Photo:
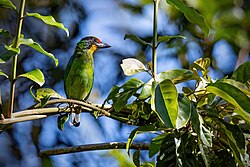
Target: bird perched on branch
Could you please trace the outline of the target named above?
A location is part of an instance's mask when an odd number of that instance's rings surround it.
[[[94,76],[94,63],[93,56],[94,52],[98,49],[106,48],[110,47],[108,44],[101,42],[101,40],[97,38],[92,36],[87,36],[89,37],[82,38],[77,44],[74,53],[70,59],[67,65],[64,76],[64,86],[67,98],[71,99],[80,100],[86,100],[88,97],[90,93],[93,86]],[[75,111],[76,114],[72,113],[71,116],[71,123],[75,126],[79,126],[80,124],[80,117],[81,107],[77,107],[76,106]]]

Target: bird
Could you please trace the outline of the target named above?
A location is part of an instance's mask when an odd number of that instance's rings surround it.
[[[89,96],[93,86],[94,78],[94,61],[93,56],[95,52],[99,49],[108,48],[112,46],[102,42],[99,38],[92,36],[88,36],[83,38],[77,43],[74,52],[69,61],[66,67],[64,75],[64,87],[66,95],[68,99],[81,100],[85,101],[88,97]],[[76,127],[80,125],[80,119],[81,107],[76,107],[75,109],[75,113],[71,113],[71,121],[70,123]],[[72,104],[68,104],[71,105],[72,107]]]

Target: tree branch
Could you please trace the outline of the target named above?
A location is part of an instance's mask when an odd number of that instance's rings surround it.
[[[71,147],[55,149],[47,150],[42,150],[40,151],[38,156],[42,157],[56,155],[72,153],[88,151],[102,150],[117,149],[126,149],[126,143],[124,142],[109,142],[111,143],[106,143],[92,144],[75,146]],[[149,144],[145,143],[133,143],[130,147],[130,149],[135,149],[148,150],[149,148]]]

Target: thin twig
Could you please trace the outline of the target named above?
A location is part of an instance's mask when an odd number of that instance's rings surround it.
[[[29,116],[14,118],[0,120],[0,125],[4,125],[11,124],[15,123],[28,121],[40,119],[45,118],[48,116],[46,115],[31,115]]]
[[[54,155],[66,154],[71,153],[81,152],[88,151],[102,150],[117,149],[126,149],[126,143],[124,142],[108,142],[110,143],[106,143],[92,144],[75,146],[64,148],[55,149],[47,150],[42,150],[39,152],[39,156],[42,157]],[[135,149],[148,150],[149,148],[149,144],[145,143],[133,143],[130,147],[130,149]]]

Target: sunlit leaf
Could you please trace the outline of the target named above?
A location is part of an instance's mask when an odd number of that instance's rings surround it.
[[[182,12],[189,22],[190,22],[199,26],[205,35],[208,36],[209,34],[209,28],[203,16],[198,13],[195,9],[186,5],[180,0],[166,0],[167,3],[174,6],[181,12]]]
[[[244,63],[237,68],[236,71],[235,70],[232,76],[231,79],[233,79],[240,82],[244,82],[243,83],[250,80],[250,61],[246,61],[248,62]]]
[[[34,69],[36,70],[33,70],[24,74],[19,75],[18,78],[20,77],[24,77],[29,79],[35,82],[41,86],[45,83],[43,82],[45,82],[43,73],[38,69]]]
[[[191,112],[194,108],[194,107],[190,101],[187,97],[182,95],[183,96],[179,95],[178,100],[178,106],[179,104],[178,111],[178,116],[176,122],[176,128],[179,129],[185,126],[188,122],[191,116]]]
[[[170,79],[174,84],[176,84],[187,81],[193,79],[193,74],[190,70],[182,69],[173,69],[175,70],[170,70],[162,72],[156,75],[156,79],[157,83],[159,83],[166,79]],[[141,93],[139,97],[140,99],[144,99],[150,96],[151,95],[150,90],[151,92],[151,87],[153,80],[154,79],[151,79],[144,85]]]
[[[160,151],[160,147],[162,143],[166,136],[166,134],[163,134],[159,135],[151,140],[149,150],[149,158],[151,158],[157,153]]]
[[[67,36],[69,36],[69,32],[67,28],[65,28],[63,24],[58,22],[51,16],[44,16],[37,13],[26,13],[28,17],[29,16],[34,17],[39,19],[43,21],[45,24],[57,27],[58,28],[62,29],[66,32]]]
[[[151,46],[151,44],[143,40],[135,35],[129,34],[127,34],[124,36],[124,40],[129,39],[130,39],[136,42],[146,46]]]
[[[248,95],[250,95],[250,90],[246,85],[241,82],[237,81],[233,79],[223,79],[223,82],[230,84],[238,88],[243,92]]]
[[[1,29],[0,27],[0,36],[4,36],[10,38],[11,36],[11,34],[9,33],[10,32],[4,29]]]
[[[136,59],[132,58],[128,58],[123,60],[122,61],[121,67],[125,75],[130,76],[140,72],[147,71],[147,70],[143,63]]]
[[[20,44],[26,45],[32,48],[45,55],[49,57],[54,60],[56,67],[58,64],[58,59],[55,58],[53,54],[46,51],[37,43],[33,41],[33,40],[29,38],[29,39],[20,38],[19,43],[20,41]]]
[[[0,0],[0,7],[13,9],[16,10],[16,8],[14,4],[9,0]]]
[[[64,127],[64,125],[67,121],[69,117],[69,113],[64,113],[66,114],[59,115],[57,121],[57,126],[59,130],[63,131]]]
[[[7,73],[6,75],[1,69],[0,71],[0,75],[5,76],[7,79],[8,77]]]
[[[176,88],[172,81],[168,79],[164,80],[164,81],[157,85],[155,92],[155,110],[158,115],[160,119],[166,126],[166,127],[171,128],[176,127],[176,121],[178,113],[178,93]]]
[[[250,122],[250,100],[248,96],[238,88],[228,83],[222,81],[218,81],[214,83],[209,85],[206,89],[210,92],[218,96],[219,96],[235,106],[237,109],[233,111],[242,116],[246,121]]]
[[[208,71],[208,67],[210,66],[210,59],[208,58],[201,58],[199,59],[198,59],[190,65],[190,69],[196,69],[201,71],[203,75],[207,75]]]
[[[40,88],[36,90],[36,99],[39,100],[43,99],[44,97],[48,97],[48,96],[52,98],[64,98],[57,93],[57,92],[50,88]]]
[[[158,43],[164,42],[168,42],[172,39],[177,38],[181,38],[185,39],[186,37],[179,35],[175,35],[177,36],[158,36]]]
[[[129,149],[134,139],[138,133],[142,132],[146,132],[155,131],[156,129],[156,127],[152,125],[144,125],[146,126],[141,126],[133,130],[130,134],[128,140],[126,144],[126,150],[129,155]]]

